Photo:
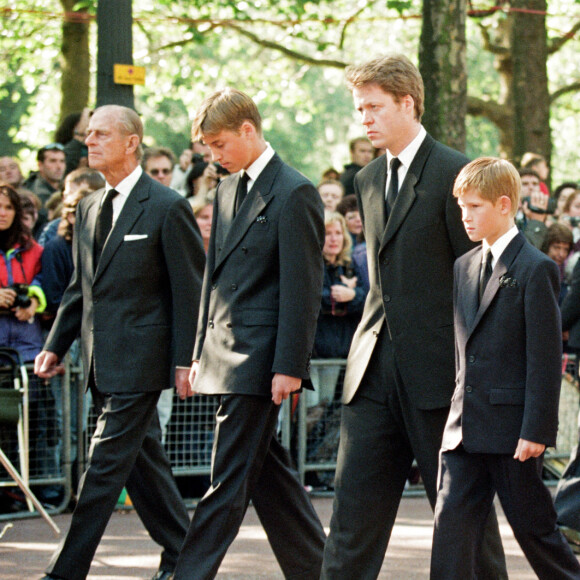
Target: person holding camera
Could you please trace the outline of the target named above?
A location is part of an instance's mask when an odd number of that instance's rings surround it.
[[[44,311],[46,304],[45,295],[40,285],[41,259],[43,249],[33,238],[23,219],[24,212],[20,197],[16,190],[6,183],[0,183],[0,346],[15,349],[24,363],[31,362],[42,349],[43,339],[39,314]],[[29,412],[30,424],[36,426],[34,436],[30,442],[30,467],[38,475],[47,475],[56,473],[56,451],[58,444],[58,433],[49,420],[51,411],[54,407],[53,396],[47,384],[29,373]],[[55,505],[60,501],[61,487],[44,484],[37,492],[39,499],[46,505]]]
[[[556,202],[552,199],[540,189],[540,177],[533,169],[525,168],[520,168],[518,171],[521,181],[521,206],[520,211],[516,219],[517,226],[531,244],[540,249],[543,243],[547,228],[549,224],[546,223],[549,215],[553,214],[556,208]]]
[[[22,220],[22,207],[19,195],[12,187],[6,184],[0,184],[0,269],[0,346],[17,349],[24,362],[32,361],[40,351],[43,343],[42,334],[39,320],[35,315],[43,311],[46,305],[46,300],[39,282],[39,275],[41,268],[42,247],[34,240]]]

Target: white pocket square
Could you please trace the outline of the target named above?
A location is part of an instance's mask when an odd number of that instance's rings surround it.
[[[129,234],[124,236],[124,241],[134,241],[148,238],[148,234]]]

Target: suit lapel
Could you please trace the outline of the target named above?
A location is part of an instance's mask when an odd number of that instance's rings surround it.
[[[274,196],[273,183],[282,163],[280,159],[276,154],[265,167],[248,193],[244,202],[233,219],[233,205],[235,201],[235,192],[239,178],[232,183],[233,193],[226,198],[223,214],[220,213],[219,219],[224,221],[223,225],[218,224],[220,235],[225,237],[221,246],[222,250],[216,260],[215,271],[239,243],[251,225],[258,217]],[[229,229],[225,229],[229,219]]]
[[[94,278],[95,271],[94,258],[94,245],[96,225],[97,218],[105,192],[104,189],[99,192],[97,192],[88,198],[87,199],[90,204],[84,217],[84,222],[82,232],[86,232],[88,236],[88,244],[91,250],[83,254],[83,261],[87,261],[87,271],[92,273]]]
[[[385,196],[386,192],[385,188],[386,180],[386,156],[382,155],[382,162],[378,166],[371,179],[367,182],[368,184],[360,190],[361,200],[365,209],[364,213],[365,225],[365,232],[368,244],[370,235],[375,235],[377,240],[377,247],[379,246],[384,232],[386,222],[385,205]]]
[[[470,329],[469,334],[473,331],[492,302],[500,287],[500,280],[506,273],[519,252],[526,241],[523,234],[519,233],[508,245],[500,257],[494,268],[491,276],[487,284],[478,309]],[[481,254],[479,254],[481,261]]]
[[[481,268],[482,252],[481,254],[481,246],[474,254],[468,264],[465,278],[463,281],[463,286],[460,290],[460,295],[462,300],[464,315],[467,327],[471,329],[478,311],[479,293],[479,279]]]
[[[151,185],[149,182],[150,178],[143,174],[130,193],[104,246],[95,274],[95,282],[98,278],[107,267],[118,248],[123,242],[125,235],[130,232],[133,226],[143,211],[141,204],[144,200],[148,199]]]
[[[420,180],[421,175],[430,153],[435,143],[433,138],[427,134],[416,154],[407,173],[404,181],[401,186],[387,222],[381,242],[380,250],[382,250],[393,237],[401,225],[404,221],[414,202],[416,197],[415,187]]]
[[[238,174],[237,179],[226,180],[220,187],[219,192],[219,219],[216,220],[216,246],[223,249],[227,235],[230,230],[234,216],[236,193],[238,183],[241,175]]]

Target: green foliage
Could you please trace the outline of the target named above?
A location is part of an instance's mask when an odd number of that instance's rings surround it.
[[[147,143],[170,146],[177,154],[188,143],[191,118],[203,97],[226,85],[236,86],[254,96],[265,119],[267,137],[282,156],[315,181],[326,166],[340,167],[349,160],[347,140],[364,133],[344,84],[342,67],[351,62],[359,62],[385,52],[404,52],[416,63],[421,24],[421,0],[360,0],[355,3],[345,0],[141,0],[133,2],[134,63],[147,67],[146,87],[135,87],[136,104],[145,119]],[[0,16],[0,100],[17,91],[17,107],[7,108],[8,101],[0,101],[1,119],[10,118],[11,135],[2,120],[0,149],[18,150],[24,159],[27,145],[34,148],[46,143],[57,124],[59,105],[61,18],[55,17],[62,9],[58,0],[12,0],[9,8],[22,11]],[[577,146],[579,127],[569,119],[578,114],[578,97],[574,93],[557,100],[552,107],[552,129],[554,140],[554,180],[565,175],[573,178],[580,155]],[[497,74],[493,67],[493,56],[482,49],[482,37],[473,19],[467,19],[469,94],[496,100],[500,92]],[[554,91],[578,79],[578,37],[549,58],[550,90]],[[468,155],[497,154],[497,135],[488,120],[467,118]],[[552,38],[563,35],[578,18],[578,0],[550,0],[548,26]],[[74,8],[96,13],[97,0],[78,0]],[[478,20],[495,27],[505,15],[498,13]],[[92,54],[96,63],[96,30],[92,24]],[[315,66],[316,61],[329,61],[328,66]]]

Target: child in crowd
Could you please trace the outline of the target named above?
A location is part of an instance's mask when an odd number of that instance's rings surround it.
[[[543,580],[580,579],[580,565],[557,527],[552,499],[540,476],[541,457],[546,447],[555,445],[556,440],[561,370],[561,326],[558,306],[559,274],[556,264],[526,241],[514,224],[520,189],[520,176],[509,162],[493,158],[481,158],[465,166],[455,181],[454,194],[458,199],[465,228],[470,240],[484,243],[458,259],[454,271],[454,310],[456,353],[456,387],[442,441],[431,568],[431,580],[474,579],[474,562],[482,540],[485,523],[496,492],[516,538],[537,576]]]

